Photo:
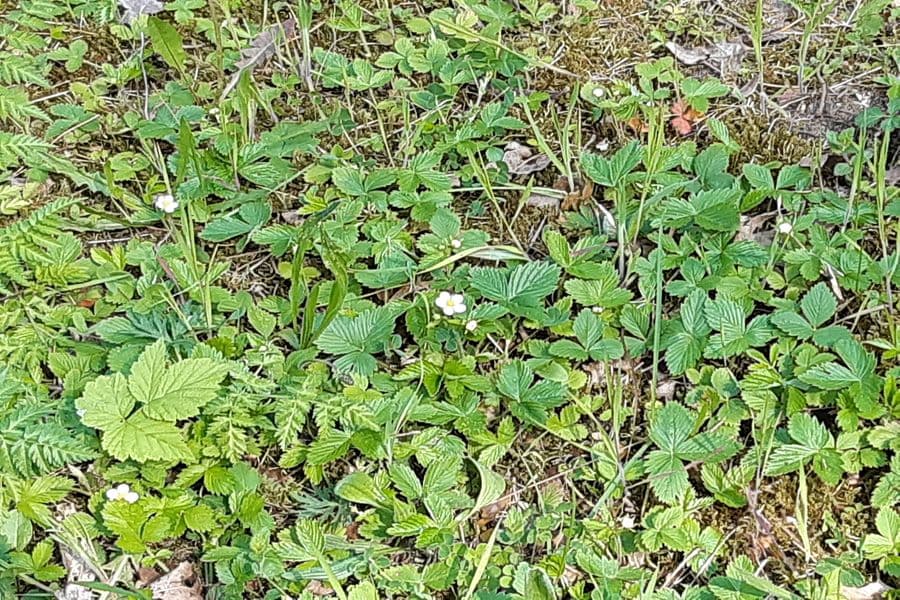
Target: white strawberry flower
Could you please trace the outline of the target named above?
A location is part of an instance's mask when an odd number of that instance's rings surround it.
[[[473,319],[471,319],[466,322],[465,327],[466,331],[473,332],[478,326],[478,321]]]
[[[448,291],[442,291],[437,298],[435,303],[442,311],[444,315],[448,317],[466,312],[466,307],[463,295],[459,294],[454,294]]]
[[[139,495],[135,492],[131,490],[129,484],[120,484],[106,491],[106,496],[110,501],[123,500],[130,504],[134,503],[139,499]]]
[[[172,194],[164,193],[166,194],[160,194],[155,197],[154,204],[157,209],[168,214],[174,213],[179,208],[179,204]]]
[[[789,235],[792,233],[793,227],[790,222],[785,221],[779,224],[778,229],[779,232],[784,235]]]
[[[461,248],[462,244],[461,240],[457,239],[452,239],[450,243],[450,244],[453,249],[457,249]]]
[[[598,314],[600,314],[604,312],[604,308],[601,306],[593,306],[591,309],[593,313]]]

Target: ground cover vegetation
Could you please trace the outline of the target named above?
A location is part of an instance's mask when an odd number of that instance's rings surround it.
[[[871,599],[891,596],[900,584],[900,193],[900,5],[894,0],[645,0],[269,1],[254,0],[26,0],[2,5],[0,44],[0,596],[29,598],[402,599]]]

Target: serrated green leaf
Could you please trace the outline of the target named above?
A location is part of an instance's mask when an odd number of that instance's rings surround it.
[[[561,405],[565,399],[565,388],[558,382],[544,380],[532,385],[534,381],[534,372],[527,364],[520,360],[515,360],[501,369],[497,386],[498,391],[514,401],[512,408],[514,414],[524,420],[543,424],[547,418],[547,410]]]
[[[690,486],[687,471],[682,461],[675,456],[659,450],[650,452],[647,458],[646,465],[649,475],[649,483],[654,492],[661,501],[668,503],[675,503]]]
[[[826,390],[842,390],[859,381],[859,378],[848,368],[835,362],[829,362],[827,363],[819,364],[800,374],[799,379],[805,383]]]
[[[802,312],[813,328],[817,328],[821,326],[835,314],[837,307],[837,301],[833,293],[830,291],[825,283],[820,282],[811,288],[804,296],[800,303]]]
[[[128,390],[128,382],[123,375],[117,373],[111,376],[101,376],[86,385],[83,395],[76,402],[76,407],[83,412],[82,421],[85,425],[105,431],[113,427],[120,426],[131,413],[135,405],[135,401]]]
[[[796,313],[791,311],[782,311],[774,313],[771,317],[771,322],[781,330],[790,335],[804,340],[812,337],[815,332],[814,328],[802,317]]]
[[[613,266],[607,262],[598,268],[597,278],[593,280],[572,279],[565,282],[564,287],[576,302],[587,307],[616,308],[628,302],[632,296],[631,291],[619,287],[618,276]]]
[[[377,507],[381,507],[386,505],[386,499],[377,487],[373,478],[368,474],[361,471],[357,471],[343,478],[334,488],[335,494],[347,501]]]
[[[147,348],[135,364],[131,375],[128,380],[129,390],[134,398],[143,405],[141,412],[150,418],[165,421],[175,421],[188,418],[199,414],[199,409],[215,397],[227,372],[227,367],[211,359],[205,358],[182,360],[168,367],[165,366],[165,344],[160,340]]]
[[[657,413],[653,420],[649,435],[651,440],[662,450],[675,455],[681,446],[693,433],[695,415],[683,406],[677,403],[669,403],[662,407]]]
[[[126,421],[104,430],[102,441],[103,448],[118,460],[132,459],[142,462],[150,460],[177,461],[190,458],[192,454],[184,441],[182,432],[171,423],[155,420],[139,413],[132,416]]]

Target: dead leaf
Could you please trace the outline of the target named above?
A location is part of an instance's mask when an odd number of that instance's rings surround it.
[[[587,363],[584,369],[588,375],[588,390],[600,389],[605,385],[606,379],[606,373],[605,364],[597,362]]]
[[[512,495],[507,495],[500,498],[496,501],[483,507],[480,512],[477,522],[480,529],[486,529],[491,527],[496,521],[508,508],[512,501]]]
[[[636,116],[627,120],[625,123],[633,132],[638,133],[649,133],[649,126],[640,119],[640,118]]]
[[[570,588],[579,580],[583,577],[582,573],[574,567],[567,565],[565,568],[563,573],[560,578],[560,581],[565,588]]]
[[[262,32],[252,41],[250,46],[241,51],[241,59],[234,64],[237,70],[223,92],[222,97],[226,96],[237,84],[242,73],[246,70],[252,70],[270,58],[275,52],[279,45],[289,38],[293,36],[296,25],[296,21],[292,18],[276,24]]]
[[[678,100],[673,105],[671,110],[673,117],[670,123],[677,133],[683,136],[689,135],[693,130],[693,126],[703,115],[690,107],[682,100]]]
[[[575,210],[582,205],[591,201],[593,196],[594,186],[593,181],[589,179],[582,183],[581,189],[568,193],[562,202],[560,208],[565,211]]]
[[[747,50],[746,46],[740,42],[723,41],[704,46],[690,47],[682,46],[674,42],[668,42],[665,46],[681,64],[692,66],[706,61],[717,64],[722,75],[732,73],[740,69],[742,59]]]
[[[150,584],[153,600],[202,600],[201,585],[195,573],[193,563],[184,560],[169,572]]]
[[[741,216],[739,231],[735,238],[736,241],[755,241],[763,246],[770,246],[775,238],[775,230],[772,228],[764,229],[763,226],[771,219],[772,213],[764,213],[753,217]]]
[[[539,193],[532,193],[528,198],[526,204],[535,208],[554,211],[559,209],[560,205],[560,199],[555,197]]]
[[[67,583],[62,590],[56,593],[56,600],[92,600],[94,597],[93,592],[88,588],[77,584],[74,582],[92,582],[97,580],[96,575],[87,562],[64,545],[60,545],[60,552],[63,564],[67,574]]]
[[[885,175],[885,182],[889,185],[895,185],[900,182],[900,166],[896,166],[886,170]]]
[[[721,76],[740,71],[742,60],[748,49],[743,43],[724,41],[715,43],[707,47],[708,55],[708,59],[712,62],[718,64]]]
[[[145,587],[160,578],[161,574],[153,568],[148,568],[140,566],[137,569],[137,583],[141,586]]]
[[[513,175],[525,175],[540,171],[546,168],[550,164],[550,160],[545,154],[535,154],[532,149],[527,146],[515,142],[511,142],[506,146],[502,160],[508,167],[509,173]]]
[[[161,12],[164,8],[163,3],[156,0],[119,0],[119,5],[123,10],[122,21],[127,24],[130,24],[142,15],[153,15]]]
[[[664,400],[671,400],[674,396],[676,389],[676,380],[664,379],[657,384],[656,394],[657,398]]]
[[[279,44],[285,39],[289,38],[293,35],[296,21],[292,18],[274,25],[261,33],[252,41],[250,46],[241,51],[241,59],[234,65],[239,69],[253,68],[271,57],[275,52]]]
[[[874,582],[861,587],[840,586],[840,593],[845,600],[878,600],[882,598],[884,593],[892,589],[881,582]]]
[[[334,594],[334,590],[333,590],[322,582],[318,580],[313,580],[306,586],[305,590],[310,592],[312,595],[321,597],[322,596],[329,596]]]
[[[287,224],[292,225],[298,225],[304,220],[304,216],[300,214],[299,210],[289,210],[281,213],[281,217]]]
[[[681,63],[689,66],[699,64],[708,58],[709,54],[706,47],[702,47],[688,48],[680,45],[674,42],[669,42],[664,45],[675,57]]]

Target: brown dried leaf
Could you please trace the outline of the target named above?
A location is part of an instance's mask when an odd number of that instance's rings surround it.
[[[480,512],[479,517],[477,521],[480,528],[486,528],[491,526],[501,514],[505,512],[512,502],[512,496],[508,495],[500,498],[496,501],[483,507]]]
[[[153,600],[202,600],[200,580],[195,575],[193,564],[184,560],[169,572],[150,584]]]
[[[721,74],[726,75],[740,70],[742,60],[747,51],[747,47],[743,44],[739,42],[732,42],[725,41],[715,43],[707,47],[708,57],[710,61],[718,64]]]
[[[593,181],[588,179],[583,184],[580,190],[577,190],[569,193],[563,201],[561,205],[561,210],[566,211],[574,210],[581,206],[581,205],[591,201],[593,195],[594,187]]]
[[[502,160],[508,167],[509,173],[513,175],[525,175],[540,171],[544,169],[550,164],[550,160],[546,155],[540,154],[536,154],[527,146],[515,142],[511,142],[506,146]]]
[[[305,589],[315,596],[329,596],[334,594],[334,590],[322,582],[318,580],[312,580]]]
[[[283,42],[293,36],[297,22],[291,18],[276,24],[262,32],[252,41],[250,46],[241,51],[241,59],[235,63],[237,70],[223,92],[223,97],[227,95],[237,84],[242,73],[246,70],[252,70],[269,59]]]
[[[709,53],[706,47],[702,47],[688,48],[680,45],[674,42],[667,42],[665,46],[675,57],[681,63],[689,66],[698,64],[709,58]]]
[[[241,51],[241,59],[234,65],[239,69],[253,68],[272,56],[281,42],[293,35],[296,21],[292,18],[273,26],[260,33],[252,42],[250,46]]]
[[[160,578],[161,574],[153,568],[149,568],[140,566],[137,569],[137,583],[141,586],[145,587],[154,581]]]
[[[127,24],[130,24],[142,15],[151,15],[156,14],[162,11],[164,7],[163,3],[156,0],[119,0],[119,5],[123,10],[122,21]]]
[[[766,213],[752,217],[741,216],[741,223],[735,241],[755,241],[763,246],[770,246],[774,240],[775,234],[775,230],[771,228],[763,229],[763,225],[771,219],[771,214]]]
[[[874,582],[861,587],[857,587],[841,586],[840,590],[841,596],[847,600],[880,600],[885,592],[890,591],[891,588],[880,582]]]
[[[638,133],[649,133],[649,126],[640,119],[640,118],[636,116],[627,120],[625,123],[633,132]]]
[[[677,100],[671,108],[673,117],[670,122],[673,128],[682,136],[689,135],[693,130],[693,126],[702,116],[701,114],[690,107],[682,100]]]
[[[665,400],[670,400],[674,397],[676,389],[676,381],[671,379],[663,379],[658,384],[656,390],[656,395],[658,399]]]
[[[94,597],[93,593],[89,588],[79,585],[74,582],[92,582],[97,580],[96,575],[87,562],[64,545],[60,545],[60,552],[63,564],[67,573],[67,583],[62,590],[56,593],[57,600],[90,600]]]
[[[888,185],[895,185],[900,182],[900,166],[896,166],[886,170],[885,175],[885,180]]]
[[[304,216],[300,214],[299,210],[289,210],[281,213],[281,217],[287,224],[292,225],[297,225],[304,221]]]
[[[532,193],[528,198],[526,205],[541,209],[554,211],[559,209],[560,205],[560,199],[555,197],[539,193]]]

